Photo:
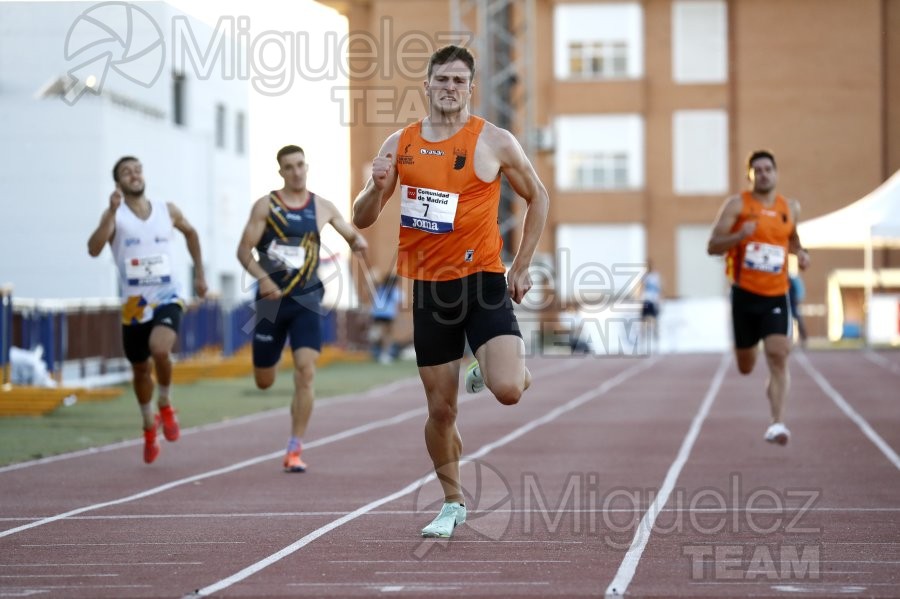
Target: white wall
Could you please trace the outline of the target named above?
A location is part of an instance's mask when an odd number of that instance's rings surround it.
[[[233,255],[249,205],[249,175],[246,155],[238,157],[233,150],[233,116],[237,109],[247,113],[247,82],[225,81],[216,76],[202,82],[188,72],[187,127],[173,125],[170,55],[148,53],[143,60],[120,62],[126,54],[113,56],[120,71],[108,70],[98,96],[87,92],[70,106],[55,94],[37,98],[37,92],[99,53],[119,47],[107,43],[75,53],[97,39],[98,29],[80,15],[85,12],[112,30],[124,30],[122,5],[107,7],[88,2],[56,3],[0,3],[0,153],[4,158],[3,175],[0,179],[0,284],[11,283],[17,297],[60,298],[114,296],[117,292],[115,269],[108,249],[96,260],[87,256],[86,241],[98,222],[114,186],[110,169],[121,155],[135,155],[144,163],[148,197],[176,203],[200,233],[208,284],[215,293],[224,274],[240,281],[241,269]],[[130,53],[150,46],[161,31],[168,50],[174,10],[161,3],[133,4],[151,15],[131,11],[135,27]],[[219,101],[229,106],[229,145],[223,151],[212,148],[213,106]],[[189,292],[189,259],[183,244],[175,244],[182,263],[181,276]],[[191,28],[202,43],[210,28],[192,21]],[[76,72],[102,74],[102,60]],[[70,60],[66,59],[66,37],[69,41]],[[153,79],[162,57],[161,75]]]
[[[681,298],[693,298],[722,297],[726,295],[728,286],[724,268],[724,259],[720,256],[709,256],[706,250],[711,230],[711,224],[705,225],[681,225],[676,230],[676,253],[677,285],[674,293]]]

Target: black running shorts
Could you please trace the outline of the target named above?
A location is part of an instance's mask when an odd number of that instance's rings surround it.
[[[762,296],[734,286],[731,291],[733,328],[735,347],[739,349],[754,348],[760,340],[770,335],[791,335],[792,321],[787,294],[776,296]]]
[[[521,336],[504,274],[479,272],[460,279],[445,281],[414,281],[413,296],[414,345],[418,366],[430,366],[448,363],[463,357],[467,338],[473,352],[490,339],[504,335]]]
[[[257,299],[254,332],[252,344],[252,359],[254,367],[267,368],[277,365],[289,336],[292,352],[304,346],[320,353],[322,342],[322,312],[321,301],[323,292],[320,287],[302,296],[290,296],[276,300],[263,300]]]
[[[122,326],[123,346],[126,357],[131,364],[144,363],[151,355],[149,341],[153,328],[163,326],[170,328],[178,334],[184,308],[178,303],[171,303],[154,307],[153,318],[149,321],[138,324]]]

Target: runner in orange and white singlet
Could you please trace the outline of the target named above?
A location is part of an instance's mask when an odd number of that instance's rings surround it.
[[[752,153],[748,160],[748,177],[753,189],[731,197],[725,201],[714,224],[708,247],[708,254],[726,255],[726,271],[732,283],[731,300],[735,350],[738,368],[742,374],[749,374],[755,366],[758,343],[762,340],[770,375],[767,387],[767,396],[770,404],[771,422],[764,437],[766,441],[783,445],[789,441],[790,433],[784,423],[784,409],[789,387],[788,357],[791,347],[792,318],[790,313],[788,267],[788,253],[796,254],[801,270],[809,267],[809,255],[801,246],[796,226],[800,211],[800,204],[776,193],[777,171],[774,157],[769,151],[761,150]]]
[[[445,502],[438,516],[421,531],[424,537],[449,537],[467,515],[458,475],[462,443],[456,424],[460,364],[467,340],[477,359],[466,371],[466,389],[475,393],[486,387],[504,405],[516,404],[532,379],[524,363],[524,346],[511,303],[521,301],[532,285],[528,270],[546,220],[549,201],[547,192],[517,140],[507,131],[469,113],[468,102],[474,87],[475,59],[467,49],[449,45],[432,54],[424,87],[429,101],[429,114],[422,120],[394,133],[386,140],[372,164],[372,176],[353,204],[353,223],[361,228],[372,226],[400,183],[400,228],[397,272],[413,281],[413,317],[416,357],[428,404],[428,417],[425,427],[426,446],[443,489]],[[527,205],[520,244],[507,275],[500,256],[502,245],[498,216],[501,172]]]

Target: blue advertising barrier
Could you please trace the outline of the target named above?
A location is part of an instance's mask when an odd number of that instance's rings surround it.
[[[39,345],[43,347],[43,358],[50,372],[59,375],[65,365],[80,361],[83,369],[85,361],[124,359],[121,347],[121,333],[118,325],[120,308],[116,301],[90,305],[74,302],[42,301],[26,300],[14,305],[11,293],[0,291],[0,364],[6,381],[8,377],[9,349],[14,345],[30,351]],[[217,300],[208,300],[189,307],[184,313],[179,333],[178,352],[182,359],[208,348],[221,348],[222,356],[229,356],[251,343],[255,313],[253,302],[247,301],[226,310]],[[329,310],[321,315],[322,344],[333,344],[343,342],[341,331],[349,325],[337,310]]]
[[[2,370],[2,375],[0,375],[0,383],[9,383],[9,350],[11,346],[13,318],[12,293],[3,288],[0,292],[0,370]]]
[[[226,356],[231,356],[240,348],[250,343],[252,339],[252,329],[254,317],[254,311],[252,307],[252,302],[247,302],[236,306],[229,311],[223,319],[224,328],[223,333],[223,354]]]
[[[179,334],[179,347],[181,355],[190,355],[207,347],[222,345],[222,324],[223,316],[221,306],[215,301],[206,301],[188,309],[184,314]]]

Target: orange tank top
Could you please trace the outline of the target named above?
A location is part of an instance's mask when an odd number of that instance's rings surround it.
[[[730,232],[737,232],[745,221],[757,220],[756,231],[726,253],[726,271],[733,284],[747,291],[764,296],[777,296],[787,294],[789,287],[787,264],[789,240],[795,226],[788,202],[783,196],[777,194],[772,207],[765,206],[748,191],[742,193],[742,207],[741,212]]]
[[[471,116],[465,126],[453,136],[443,141],[429,142],[421,136],[421,121],[409,125],[402,131],[399,139],[397,165],[401,191],[399,247],[397,273],[411,279],[435,281],[458,279],[480,271],[504,273],[505,269],[500,256],[502,244],[498,220],[500,193],[500,175],[492,182],[483,182],[475,174],[474,160],[476,144],[485,122],[482,118]]]

